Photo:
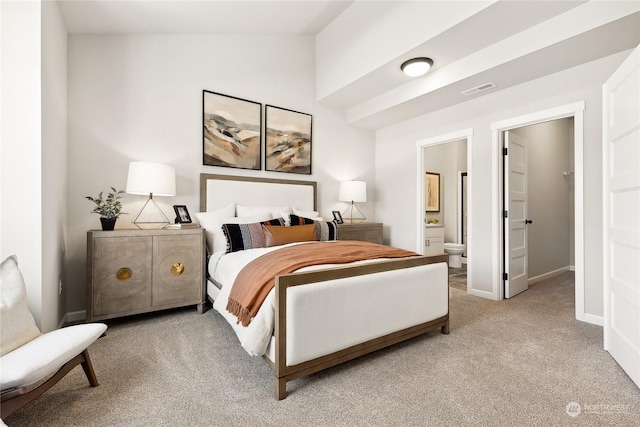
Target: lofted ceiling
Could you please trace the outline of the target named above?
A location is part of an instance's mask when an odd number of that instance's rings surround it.
[[[322,44],[324,55],[317,57],[334,68],[330,71],[343,77],[341,82],[320,86],[318,101],[344,110],[347,121],[354,126],[376,129],[487,94],[635,47],[640,43],[640,1],[493,1],[475,2],[437,1],[411,2],[389,1],[212,1],[96,0],[72,1],[57,0],[69,34],[223,34],[316,36],[317,44],[337,33],[337,45]],[[369,52],[354,51],[352,55],[356,61],[361,54],[367,68],[356,73],[349,63],[331,59],[342,47],[362,43],[377,32],[388,30],[389,16],[397,17],[393,29],[403,28],[402,11],[420,10],[424,15],[425,28],[416,28],[418,37],[389,53],[380,51],[378,64],[368,58],[382,48],[372,41]],[[403,75],[398,68],[402,62],[415,56],[429,56],[436,62],[427,76],[413,79]],[[441,16],[438,33],[429,32],[434,26],[427,28],[430,8],[437,9]],[[491,82],[495,87],[468,96],[461,92]],[[464,7],[474,10],[462,19],[454,19]],[[326,74],[320,66],[315,80],[321,83]],[[375,24],[375,17],[386,20],[387,26]],[[347,37],[337,30],[338,24],[347,29]]]
[[[323,29],[350,5],[353,1],[294,1],[194,0],[57,0],[68,32],[74,34],[204,34],[292,35],[315,35]]]

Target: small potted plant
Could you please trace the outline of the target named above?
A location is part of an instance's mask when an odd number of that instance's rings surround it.
[[[103,192],[99,193],[98,197],[85,196],[87,199],[95,203],[95,206],[92,213],[100,214],[100,218],[103,230],[106,231],[114,229],[117,218],[122,214],[127,214],[122,211],[122,205],[119,199],[121,199],[124,192],[123,190],[118,191],[114,187],[110,187],[112,191],[108,193],[107,197],[103,199]]]

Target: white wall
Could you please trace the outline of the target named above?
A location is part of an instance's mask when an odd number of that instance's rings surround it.
[[[63,275],[66,216],[66,31],[56,2],[0,2],[2,25],[2,130],[0,230],[1,257],[16,254],[26,283],[30,309],[42,331],[51,331],[58,327],[65,313],[64,298],[58,295],[58,283]]]
[[[42,241],[41,116],[41,3],[31,2],[0,2],[1,14],[1,54],[2,58],[1,89],[2,116],[1,145],[1,188],[2,208],[0,229],[2,258],[16,253],[27,287],[29,306],[38,324],[42,326],[41,314],[43,291],[41,284],[43,275],[42,258]]]
[[[560,270],[569,268],[571,264],[571,206],[574,180],[573,175],[563,176],[564,171],[572,171],[570,155],[572,142],[573,118],[566,118],[514,129],[513,132],[525,138],[527,150],[527,190],[528,208],[527,217],[534,222],[528,226],[528,271],[530,280]]]
[[[42,2],[42,9],[42,189],[42,266],[43,270],[42,285],[42,325],[44,330],[56,329],[66,312],[66,295],[63,277],[66,240],[67,220],[66,198],[67,192],[67,33],[59,11],[57,2]],[[63,279],[63,294],[59,295],[58,284]]]
[[[498,161],[492,150],[491,123],[584,100],[586,104],[584,115],[584,177],[585,249],[585,313],[602,317],[602,283],[601,142],[601,85],[629,53],[623,52],[514,87],[476,98],[464,103],[381,129],[376,132],[376,186],[379,196],[376,201],[376,220],[385,223],[385,237],[392,245],[415,250],[416,183],[415,159],[416,141],[469,128],[474,128],[471,158],[473,172],[469,177],[473,186],[473,193],[469,208],[473,212],[470,226],[473,236],[471,243],[474,260],[470,273],[475,290],[491,292],[500,284],[494,282],[492,270],[498,263],[498,248],[493,247],[493,236],[500,231],[494,228],[496,221],[492,216],[492,208],[498,201],[492,196],[498,192],[493,188],[492,175]]]
[[[346,204],[337,202],[339,180],[361,179],[369,183],[368,203],[362,205],[364,215],[373,219],[375,203],[373,133],[348,127],[341,112],[322,106],[315,101],[315,53],[313,37],[299,36],[126,35],[70,35],[68,47],[68,183],[68,237],[67,256],[68,308],[70,312],[85,310],[85,294],[86,230],[99,227],[98,215],[90,214],[91,205],[84,197],[112,187],[125,188],[128,163],[135,160],[155,161],[175,165],[177,178],[177,196],[155,199],[169,216],[172,204],[185,204],[194,213],[199,207],[199,176],[201,172],[314,180],[318,182],[318,204],[322,215],[330,219],[332,210],[345,210]],[[312,176],[302,175],[202,166],[202,89],[313,114]],[[131,220],[144,201],[144,197],[127,195],[123,202],[130,215],[119,218],[116,228],[132,228]]]

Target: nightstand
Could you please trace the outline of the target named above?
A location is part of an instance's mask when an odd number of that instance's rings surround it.
[[[174,230],[126,230],[104,231],[92,230],[87,233],[87,306],[86,315],[87,321],[101,320],[196,304],[199,313],[204,313],[205,293],[205,234],[202,228]]]
[[[363,222],[359,223],[348,223],[338,224],[338,240],[354,240],[365,241],[374,243],[383,244],[383,240],[382,223],[368,222]]]

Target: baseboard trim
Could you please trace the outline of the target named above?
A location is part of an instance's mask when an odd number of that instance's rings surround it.
[[[603,316],[594,315],[592,314],[584,313],[582,318],[580,318],[576,317],[577,320],[592,324],[597,325],[602,327],[604,324],[604,320]]]
[[[86,320],[86,310],[82,310],[80,311],[70,312],[65,314],[63,321],[64,324],[68,324],[82,322]]]
[[[530,277],[528,280],[528,284],[531,285],[536,283],[559,275],[568,271],[572,271],[570,266],[567,266],[562,268],[542,274],[534,277]]]
[[[67,322],[68,314],[65,314],[61,320],[58,326],[58,329],[62,328]]]
[[[491,300],[496,300],[494,295],[491,292],[474,289],[469,289],[468,287],[467,293],[470,295],[479,297]]]

